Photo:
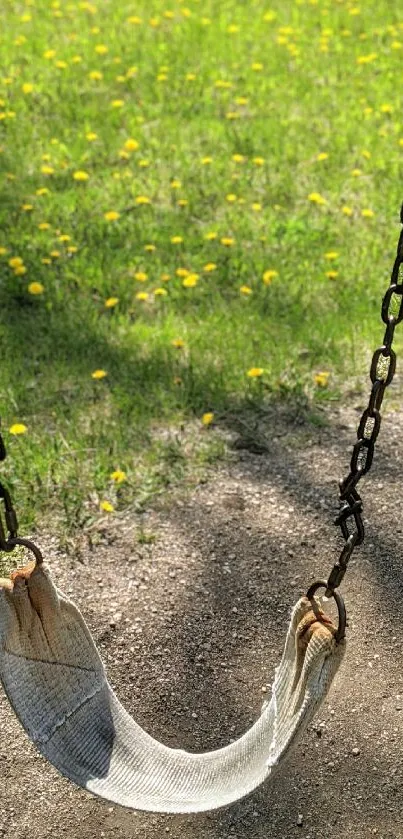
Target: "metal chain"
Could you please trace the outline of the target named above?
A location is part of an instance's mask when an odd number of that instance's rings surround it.
[[[345,542],[339,558],[333,567],[326,584],[326,596],[331,597],[342,581],[347,569],[347,565],[355,547],[364,541],[364,527],[362,517],[362,499],[357,490],[357,485],[361,478],[370,470],[373,459],[375,443],[379,433],[381,422],[380,410],[386,388],[392,381],[396,366],[396,355],[392,347],[395,328],[403,318],[403,229],[399,238],[396,257],[392,271],[390,284],[383,298],[381,309],[382,320],[386,327],[382,346],[375,351],[371,362],[370,375],[372,386],[368,404],[361,417],[357,432],[357,441],[354,445],[350,465],[350,473],[339,483],[340,495],[340,510],[334,521],[336,526],[340,526]],[[400,213],[400,220],[403,225],[403,204]]]

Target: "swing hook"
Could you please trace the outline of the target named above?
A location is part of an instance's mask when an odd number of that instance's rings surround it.
[[[309,587],[306,596],[311,603],[313,607],[317,606],[314,600],[314,596],[318,589],[324,588],[326,592],[326,597],[333,597],[337,606],[338,614],[338,626],[334,636],[337,644],[344,640],[347,622],[346,610],[344,600],[338,591],[333,590],[332,589],[328,595],[328,583],[324,581],[317,581]]]

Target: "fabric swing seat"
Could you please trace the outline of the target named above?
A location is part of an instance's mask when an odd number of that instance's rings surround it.
[[[11,705],[28,735],[43,756],[71,781],[96,795],[129,808],[168,813],[188,813],[218,808],[242,798],[271,776],[303,733],[326,695],[343,656],[345,643],[335,638],[335,628],[318,603],[303,596],[293,609],[281,662],[276,671],[270,701],[264,704],[259,718],[243,736],[223,748],[200,754],[169,748],[154,739],[136,723],[119,702],[107,680],[103,664],[81,613],[55,586],[45,565],[32,563],[0,582],[0,678]]]

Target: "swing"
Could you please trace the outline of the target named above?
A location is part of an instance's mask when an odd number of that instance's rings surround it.
[[[361,416],[348,475],[340,484],[340,509],[334,523],[340,526],[345,543],[327,581],[316,581],[293,608],[281,662],[276,671],[270,701],[264,704],[259,718],[245,734],[224,748],[200,754],[169,748],[156,741],[136,723],[119,702],[107,680],[104,667],[80,611],[55,586],[35,544],[18,536],[16,515],[8,491],[0,483],[0,497],[4,504],[6,528],[0,518],[0,549],[9,553],[17,546],[25,546],[35,559],[0,582],[0,679],[14,711],[37,749],[66,777],[97,796],[130,808],[169,813],[199,812],[224,806],[244,797],[274,773],[291,748],[295,746],[327,694],[345,651],[346,614],[343,599],[337,590],[344,577],[353,549],[364,540],[361,498],[356,488],[360,478],[370,470],[381,419],[379,413],[386,387],[391,383],[397,360],[392,345],[395,327],[403,318],[403,233],[402,229],[389,287],[382,301],[382,319],[386,326],[383,345],[374,352],[370,372],[372,386],[368,406]],[[321,590],[337,604],[338,626],[323,610],[316,592]],[[7,455],[0,434],[0,460]],[[400,218],[403,225],[403,206]]]

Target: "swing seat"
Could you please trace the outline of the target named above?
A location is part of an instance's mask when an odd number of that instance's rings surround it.
[[[276,671],[270,701],[264,704],[260,717],[244,735],[224,748],[200,754],[169,748],[155,740],[136,723],[119,702],[107,680],[105,670],[90,633],[79,610],[53,584],[49,571],[41,564],[32,563],[0,583],[0,678],[10,702],[25,730],[38,749],[62,774],[81,787],[109,801],[134,809],[171,813],[185,813],[209,810],[230,804],[248,794],[271,775],[304,731],[326,695],[343,656],[345,643],[337,639],[334,625],[315,602],[303,596],[293,609],[281,662]]]

